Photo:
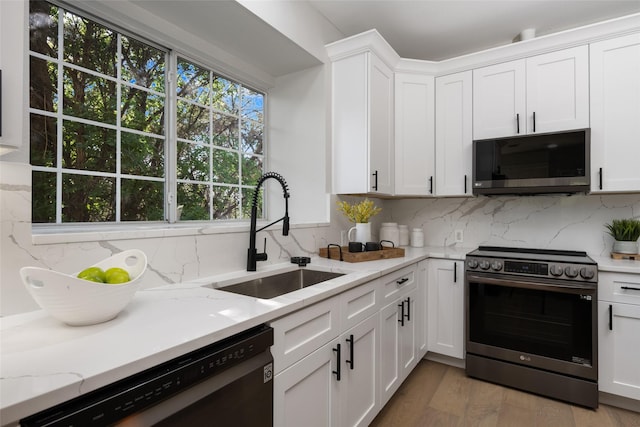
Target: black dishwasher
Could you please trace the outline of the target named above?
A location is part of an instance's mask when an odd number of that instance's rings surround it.
[[[25,418],[20,421],[21,426],[154,426],[202,426],[206,425],[248,427],[273,427],[273,358],[269,350],[273,342],[273,329],[265,325],[261,325],[197,350]]]

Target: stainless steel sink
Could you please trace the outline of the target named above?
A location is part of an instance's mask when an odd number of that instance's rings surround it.
[[[217,287],[216,289],[258,298],[265,299],[269,299],[313,285],[342,276],[345,274],[322,271],[305,269],[300,269],[293,271],[287,272],[222,287]]]

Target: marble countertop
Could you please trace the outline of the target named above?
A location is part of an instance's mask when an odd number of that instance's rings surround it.
[[[2,425],[14,425],[19,419],[131,375],[259,324],[265,323],[426,258],[462,259],[472,248],[426,248],[406,248],[406,257],[359,263],[347,263],[314,257],[309,268],[347,273],[341,277],[278,297],[266,300],[228,293],[204,286],[213,283],[217,286],[298,268],[295,264],[286,264],[259,266],[257,273],[249,273],[244,271],[138,291],[129,305],[113,320],[97,325],[78,327],[67,326],[51,317],[42,310],[1,318],[0,381],[0,421]]]
[[[619,260],[613,259],[608,256],[591,256],[598,264],[598,272],[607,272],[630,273],[640,274],[640,261],[632,260]]]

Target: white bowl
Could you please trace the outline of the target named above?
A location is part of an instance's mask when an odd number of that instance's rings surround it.
[[[119,267],[127,270],[131,278],[129,282],[121,284],[107,284],[93,282],[77,278],[77,274],[69,275],[38,267],[23,267],[20,271],[21,278],[27,289],[38,304],[52,316],[65,323],[73,326],[90,325],[105,322],[114,318],[126,307],[139,287],[141,278],[146,269],[147,263],[146,255],[141,250],[125,250],[94,265],[105,270],[112,267]]]

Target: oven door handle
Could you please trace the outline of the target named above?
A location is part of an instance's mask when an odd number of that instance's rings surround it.
[[[571,289],[577,293],[585,292],[595,292],[596,288],[595,285],[589,284],[585,284],[585,286],[578,286],[569,284],[557,283],[550,284],[543,282],[531,282],[514,279],[504,279],[480,276],[469,274],[467,277],[468,282],[475,282],[483,284],[488,284],[500,286],[513,287],[528,289],[545,290],[555,292],[564,292]]]

